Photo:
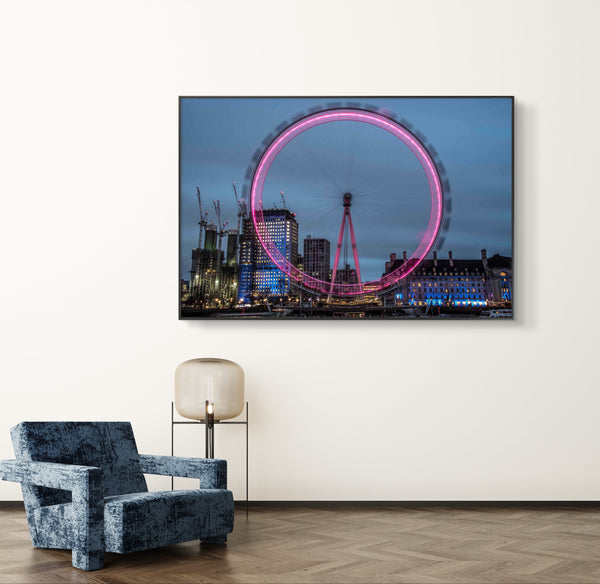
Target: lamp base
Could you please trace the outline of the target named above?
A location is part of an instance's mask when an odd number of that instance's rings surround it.
[[[205,402],[205,421],[206,419],[205,428],[205,458],[210,459],[214,459],[214,412],[213,405],[207,399]]]

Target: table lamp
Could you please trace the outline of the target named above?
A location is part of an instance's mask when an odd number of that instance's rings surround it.
[[[175,374],[175,406],[178,413],[184,417],[205,422],[205,458],[214,458],[214,423],[239,416],[244,409],[244,372],[241,366],[232,361],[218,358],[198,358],[183,362],[177,368]]]

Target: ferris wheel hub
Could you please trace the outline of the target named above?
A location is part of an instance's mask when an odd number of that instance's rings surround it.
[[[353,197],[351,193],[348,192],[343,195],[343,205],[344,207],[348,207],[351,206]]]

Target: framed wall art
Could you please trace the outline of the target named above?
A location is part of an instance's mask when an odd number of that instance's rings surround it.
[[[180,97],[180,153],[179,318],[392,319],[512,318],[512,286],[514,158],[514,97]]]

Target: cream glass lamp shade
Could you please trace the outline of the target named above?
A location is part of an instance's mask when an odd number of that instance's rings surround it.
[[[175,373],[175,406],[178,413],[184,417],[197,420],[204,420],[206,416],[206,401],[214,405],[214,420],[223,420],[235,417],[241,414],[244,406],[244,371],[237,363],[228,360],[215,358],[199,358],[186,361],[178,366]]]

